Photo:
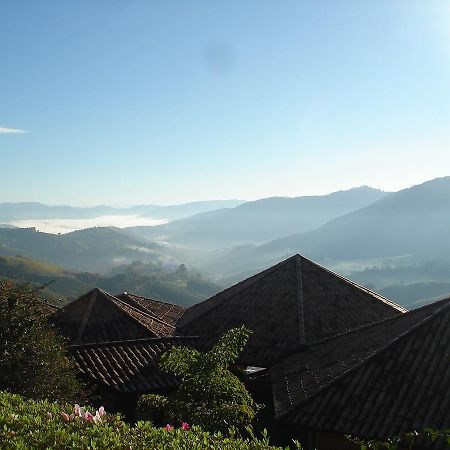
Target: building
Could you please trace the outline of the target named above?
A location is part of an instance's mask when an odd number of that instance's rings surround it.
[[[229,329],[245,324],[253,332],[239,360],[242,365],[266,368],[271,366],[287,355],[303,349],[317,342],[381,320],[403,314],[407,310],[385,298],[336,274],[300,255],[295,255],[280,263],[235,285],[200,303],[189,308],[179,320],[176,326],[179,335],[200,336],[209,341],[210,347]]]
[[[166,337],[71,345],[69,351],[80,373],[85,380],[95,384],[97,388],[96,392],[102,399],[101,403],[110,411],[119,411],[129,418],[133,420],[137,401],[139,395],[149,393],[166,394],[178,386],[178,380],[173,376],[162,371],[159,367],[160,356],[175,345],[182,346],[196,346],[197,339],[176,336]]]
[[[296,255],[231,287],[204,301],[187,309],[183,307],[126,293],[115,296],[98,289],[93,290],[53,314],[53,322],[70,341],[70,352],[83,376],[96,384],[103,398],[116,409],[121,409],[129,414],[139,394],[153,392],[166,392],[176,387],[176,380],[158,369],[159,356],[173,345],[190,345],[203,351],[212,347],[227,330],[244,324],[252,330],[252,334],[238,362],[237,368],[256,400],[267,404],[266,412],[268,421],[273,419],[272,391],[268,369],[288,355],[304,351],[317,343],[383,320],[403,315],[406,310],[385,298],[334,273],[300,255]]]
[[[173,305],[148,299],[139,301],[135,297],[123,294],[121,299],[99,289],[94,289],[60,309],[52,317],[52,321],[57,327],[69,340],[71,345],[87,344],[164,337],[176,335],[175,323],[164,311],[184,311],[183,307]],[[158,308],[163,311],[157,314],[149,308],[151,304],[155,304],[154,310]],[[167,322],[160,317],[167,317]]]
[[[351,435],[362,439],[383,441],[403,433],[430,427],[440,431],[449,427],[450,417],[450,298],[320,342],[286,358],[271,368],[270,372],[276,419],[285,426],[287,433],[301,437],[307,449],[317,448],[321,450],[346,448],[342,435]],[[447,448],[446,443],[441,440],[428,446],[424,441],[419,448]]]

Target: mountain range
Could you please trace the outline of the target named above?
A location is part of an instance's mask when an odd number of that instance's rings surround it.
[[[370,288],[390,295],[404,304],[419,304],[422,298],[443,295],[450,287],[450,176],[433,180],[397,192],[389,193],[366,187],[360,187],[323,196],[288,198],[274,197],[227,207],[200,213],[154,227],[135,227],[123,229],[108,227],[98,227],[60,235],[39,232],[33,229],[0,228],[0,255],[11,257],[26,257],[62,266],[70,271],[100,273],[102,277],[109,277],[117,267],[131,265],[136,261],[144,262],[144,268],[138,269],[141,277],[150,265],[167,264],[174,266],[183,263],[200,271],[204,280],[211,280],[215,286],[226,286],[253,274],[295,253],[300,253]],[[121,281],[130,291],[139,278],[135,273]],[[175,209],[174,214],[188,214],[191,206],[186,206],[183,212]],[[23,212],[23,219],[31,217]]]
[[[233,208],[220,209],[199,214],[162,225],[152,226],[131,227],[127,230],[138,236],[154,241],[160,241],[175,245],[200,249],[213,249],[248,244],[260,244],[276,238],[315,229],[332,219],[343,215],[368,205],[388,195],[388,193],[364,186],[344,191],[336,192],[328,195],[295,197],[273,197],[244,203]]]
[[[80,219],[95,218],[101,216],[124,215],[136,215],[138,216],[172,220],[220,208],[233,207],[243,203],[245,201],[232,199],[230,200],[220,200],[192,202],[183,204],[162,206],[158,205],[140,205],[121,208],[101,205],[90,207],[76,207],[64,205],[52,206],[34,202],[10,203],[0,203],[0,221],[7,222],[20,220],[41,219]]]
[[[254,256],[277,259],[285,254],[299,251],[320,260],[339,260],[362,261],[380,258],[410,256],[416,259],[448,259],[450,255],[450,177],[437,179],[388,195],[368,206],[331,220],[320,228],[312,231],[274,240],[254,250]]]

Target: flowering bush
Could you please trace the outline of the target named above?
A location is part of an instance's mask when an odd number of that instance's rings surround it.
[[[190,429],[190,425],[188,423],[184,422],[182,422],[180,427],[181,429],[186,431]],[[174,429],[174,426],[170,424],[167,424],[164,428],[168,431],[170,431]]]
[[[89,412],[86,408],[80,407],[77,403],[74,407],[73,413],[69,415],[69,414],[65,412],[61,412],[61,417],[67,422],[75,420],[80,419],[90,422],[98,423],[105,419],[106,412],[103,406],[98,409],[94,415]],[[51,413],[47,413],[49,417],[52,417]]]
[[[5,450],[40,450],[49,449],[92,450],[96,449],[121,450],[204,450],[267,450],[275,448],[269,446],[267,439],[259,440],[253,438],[247,439],[236,439],[225,437],[220,433],[212,433],[204,432],[195,426],[191,426],[185,422],[176,427],[171,424],[167,427],[157,429],[149,422],[139,422],[134,426],[124,423],[119,416],[106,414],[102,408],[95,412],[78,406],[72,407],[46,401],[38,401],[26,400],[22,397],[0,391],[0,449]]]

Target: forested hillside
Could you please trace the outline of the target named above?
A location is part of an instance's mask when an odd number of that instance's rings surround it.
[[[21,283],[30,282],[37,286],[44,286],[43,295],[52,303],[60,305],[72,300],[92,289],[98,287],[113,293],[120,293],[126,291],[135,294],[183,305],[190,305],[207,298],[220,290],[220,286],[208,280],[198,272],[190,269],[183,265],[169,264],[165,265],[137,262],[117,268],[111,273],[105,276],[84,272],[69,271],[53,264],[22,257],[0,256],[0,279],[5,278]]]

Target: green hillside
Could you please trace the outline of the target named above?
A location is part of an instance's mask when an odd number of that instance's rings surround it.
[[[72,300],[95,287],[99,287],[112,293],[128,292],[157,299],[188,306],[205,299],[219,291],[221,287],[206,279],[197,272],[189,269],[182,265],[149,264],[137,262],[117,268],[110,275],[104,276],[96,274],[70,271],[49,263],[19,256],[0,256],[0,278],[7,278],[19,283],[31,282],[36,286],[47,285],[43,292],[48,301],[60,305]]]
[[[69,272],[58,266],[47,262],[35,260],[29,258],[18,256],[0,256],[0,269],[3,275],[9,271],[15,275],[22,273],[27,275],[32,274],[46,276],[61,276]]]

